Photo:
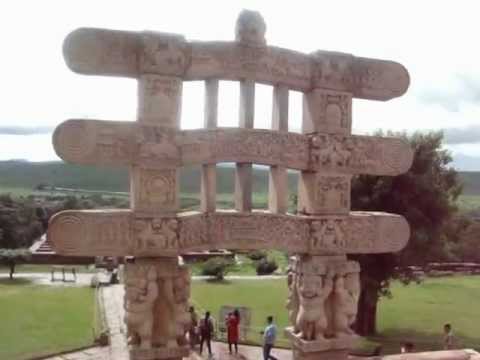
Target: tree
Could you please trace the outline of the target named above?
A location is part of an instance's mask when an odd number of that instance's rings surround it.
[[[455,170],[448,166],[452,159],[448,151],[441,148],[443,136],[442,132],[431,132],[425,134],[417,133],[410,136],[403,134],[394,134],[408,140],[414,151],[414,157],[411,169],[405,174],[394,177],[371,176],[363,175],[354,178],[352,182],[352,210],[384,211],[404,215],[411,227],[410,241],[404,250],[397,254],[374,254],[349,256],[360,262],[362,290],[359,301],[359,307],[355,329],[361,335],[373,335],[376,331],[376,315],[377,303],[380,296],[390,295],[389,286],[391,279],[396,278],[408,283],[412,278],[407,265],[422,265],[430,261],[440,261],[450,259],[451,252],[445,231],[450,227],[457,210],[455,202],[462,189],[459,178]]]
[[[30,259],[31,254],[29,250],[24,248],[18,249],[0,249],[0,264],[4,265],[9,267],[9,276],[12,281],[15,270],[15,266],[19,263],[27,261]]]
[[[37,215],[37,206],[32,199],[14,199],[9,195],[0,195],[0,227],[2,230],[2,235],[0,239],[0,248],[12,249],[21,247],[26,248],[31,246],[33,242],[41,236],[45,230],[44,226]]]

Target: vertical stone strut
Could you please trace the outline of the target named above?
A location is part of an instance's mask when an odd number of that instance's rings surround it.
[[[288,183],[287,170],[285,167],[277,166],[271,166],[269,174],[269,210],[274,213],[286,213],[288,208]],[[287,87],[280,85],[276,85],[273,90],[272,128],[272,130],[276,130],[282,132],[288,132],[288,120],[289,98],[289,91]]]
[[[310,92],[303,95],[303,110],[302,133],[310,135],[311,146],[315,149],[319,142],[317,136],[321,133],[334,135],[331,142],[322,148],[318,149],[323,161],[345,164],[349,159],[350,154],[343,154],[340,145],[342,140],[337,140],[336,135],[351,135],[351,120],[352,94],[320,89],[314,89]],[[351,176],[332,173],[324,173],[308,171],[302,171],[299,182],[298,203],[298,211],[305,214],[315,215],[326,214],[347,214],[350,210],[350,182]],[[313,161],[317,154],[313,153],[309,161]]]
[[[213,212],[216,208],[216,164],[206,164],[202,166],[201,189],[201,211],[206,212]],[[217,127],[218,103],[218,95],[219,81],[216,79],[209,79],[205,81],[205,102],[204,123],[204,127],[210,129]]]
[[[184,329],[189,320],[187,312],[190,288],[190,275],[187,268],[179,266],[177,256],[145,259],[137,258],[126,266],[125,301],[128,342],[131,346],[130,354],[131,360],[144,359],[154,360],[159,359],[181,360],[189,352],[184,335]],[[140,232],[139,239],[133,239],[139,244],[143,244],[164,229],[174,235],[177,231],[177,223],[174,217],[179,208],[178,195],[178,169],[174,167],[160,170],[147,167],[131,166],[131,198],[134,215],[134,228]],[[179,77],[148,74],[144,74],[138,80],[138,121],[146,125],[154,125],[173,130],[179,130],[183,80]],[[155,149],[148,146],[160,134],[146,127],[137,141],[141,147],[140,155],[155,161]],[[171,219],[158,220],[154,218],[169,214],[173,215]],[[162,140],[172,142],[171,138]]]
[[[237,211],[244,212],[248,212],[252,210],[252,163],[237,163],[235,175],[235,207]],[[239,120],[239,128],[253,128],[254,122],[255,98],[255,81],[247,79],[240,82],[240,97]]]

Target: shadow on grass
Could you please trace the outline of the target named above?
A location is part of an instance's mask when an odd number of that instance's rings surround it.
[[[33,283],[32,279],[23,277],[21,278],[15,278],[11,279],[7,277],[8,278],[0,278],[0,285],[29,285]]]
[[[426,351],[443,350],[443,337],[442,333],[423,332],[418,330],[408,329],[386,329],[377,335],[366,338],[370,341],[380,344],[382,347],[382,354],[390,354],[399,353],[403,343],[410,342],[414,344],[415,351]],[[478,351],[480,348],[480,336],[476,338],[464,334],[460,332],[454,332],[454,347],[459,349],[466,348],[472,348]]]

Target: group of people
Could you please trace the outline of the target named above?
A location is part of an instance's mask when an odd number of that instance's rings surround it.
[[[209,356],[212,357],[211,341],[214,335],[214,325],[209,311],[206,311],[204,317],[199,320],[196,312],[192,305],[189,309],[191,319],[191,323],[188,334],[190,345],[192,349],[198,344],[200,345],[199,353],[202,355],[204,344],[206,344]],[[224,320],[227,333],[227,338],[229,353],[233,355],[233,351],[238,355],[238,349],[240,320],[240,313],[237,308],[233,311],[228,313]],[[263,336],[263,354],[264,360],[277,360],[271,353],[272,349],[274,346],[277,334],[277,329],[273,320],[273,316],[267,316],[267,325],[261,333]]]

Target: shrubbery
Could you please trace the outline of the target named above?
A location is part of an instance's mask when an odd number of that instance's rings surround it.
[[[256,267],[256,271],[257,275],[268,275],[274,273],[278,268],[278,266],[274,259],[267,259],[265,258],[257,262]]]
[[[255,251],[250,251],[246,256],[250,259],[254,261],[259,261],[267,258],[267,254],[265,251],[261,250],[253,250]]]
[[[211,276],[215,277],[219,281],[224,279],[224,277],[233,265],[232,261],[221,257],[215,257],[208,260],[202,264],[201,269],[201,275]]]

